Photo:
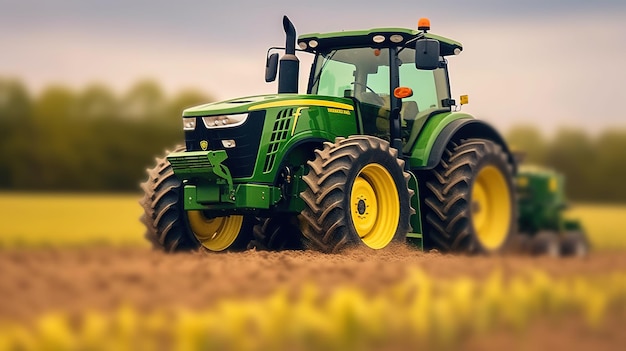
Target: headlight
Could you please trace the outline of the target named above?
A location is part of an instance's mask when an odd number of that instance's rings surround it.
[[[221,128],[232,127],[237,126],[242,124],[246,121],[248,114],[239,114],[235,115],[226,115],[218,116],[202,117],[202,119],[206,128]]]
[[[192,118],[183,118],[183,129],[186,130],[194,130],[196,126],[196,118],[194,117],[190,117]]]

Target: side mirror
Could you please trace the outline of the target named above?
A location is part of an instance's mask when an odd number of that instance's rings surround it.
[[[416,41],[415,48],[415,65],[417,69],[426,70],[433,70],[439,67],[440,48],[439,41],[432,39],[427,39],[423,38]]]
[[[266,82],[272,82],[276,79],[278,67],[279,55],[278,53],[272,53],[272,54],[268,56],[266,60],[265,79]]]

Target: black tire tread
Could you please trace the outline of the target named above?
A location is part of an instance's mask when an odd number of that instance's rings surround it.
[[[274,217],[263,219],[253,227],[253,239],[248,247],[260,250],[269,251],[290,250],[301,250],[303,246],[301,239],[301,233],[297,224],[297,218],[290,216],[285,217]]]
[[[347,138],[336,138],[335,143],[325,142],[322,149],[315,150],[315,159],[308,162],[309,172],[302,178],[308,187],[300,194],[306,205],[301,214],[305,224],[301,227],[306,247],[328,253],[338,252],[347,247],[358,244],[359,239],[349,234],[347,216],[350,209],[344,207],[344,199],[348,196],[346,188],[346,182],[348,175],[353,169],[353,165],[360,155],[367,150],[377,149],[392,156],[400,169],[404,169],[404,161],[397,158],[397,150],[391,148],[388,142],[378,138],[360,135]],[[406,234],[410,229],[408,215],[404,223],[399,223],[400,230]],[[409,191],[409,205],[414,192],[408,188],[409,174],[403,171],[403,177]],[[411,214],[416,212],[408,205]]]
[[[536,256],[544,255],[554,257],[560,256],[561,252],[559,233],[555,231],[546,230],[542,230],[534,234],[535,235],[531,238],[530,247],[530,254]]]
[[[421,174],[423,196],[422,217],[425,229],[425,243],[428,248],[435,248],[444,252],[463,252],[474,253],[482,250],[473,236],[473,230],[470,215],[471,204],[470,195],[472,183],[481,159],[488,155],[500,158],[500,161],[507,165],[507,171],[512,179],[513,167],[508,161],[507,155],[498,144],[486,139],[466,139],[458,142],[450,141],[445,149],[440,162],[435,168]]]
[[[573,256],[582,257],[587,256],[591,248],[589,241],[586,234],[582,230],[566,231],[562,235],[560,244],[562,256]]]
[[[147,169],[148,179],[140,185],[144,195],[140,203],[145,211],[139,220],[146,226],[145,238],[152,243],[153,248],[170,252],[196,250],[199,246],[198,241],[187,231],[183,216],[183,211],[180,205],[182,183],[174,174],[172,167],[165,157],[156,158],[155,168]],[[184,151],[185,147],[180,145],[175,148],[174,152]],[[171,152],[166,151],[166,155]]]

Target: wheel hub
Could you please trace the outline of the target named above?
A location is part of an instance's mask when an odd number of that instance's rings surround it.
[[[370,183],[362,177],[358,177],[355,182],[352,194],[352,209],[355,227],[360,237],[366,236],[372,229],[376,223],[376,221],[378,214],[378,209],[376,195]]]
[[[364,200],[363,199],[359,199],[357,206],[357,210],[359,215],[363,215],[365,212],[366,208],[366,204]]]
[[[209,250],[214,251],[222,251],[228,248],[236,239],[243,224],[243,216],[232,216],[212,218],[206,218],[201,211],[188,211],[187,215],[191,231],[202,245]]]
[[[487,166],[480,170],[476,177],[472,190],[471,197],[471,211],[472,221],[477,238],[484,247],[489,250],[495,250],[501,247],[507,237],[511,215],[510,193],[503,173],[497,168],[493,166]]]
[[[363,168],[354,181],[350,199],[350,209],[352,221],[357,234],[366,245],[375,249],[384,248],[392,239],[398,225],[400,210],[398,192],[391,174],[385,168],[378,164],[369,164]]]

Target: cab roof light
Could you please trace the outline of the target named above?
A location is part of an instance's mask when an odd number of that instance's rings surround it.
[[[418,30],[420,30],[426,32],[429,30],[430,30],[430,21],[429,19],[424,17],[425,18],[420,18],[418,22]]]
[[[385,36],[381,35],[375,35],[372,39],[375,43],[379,44],[385,41],[386,40]]]
[[[403,36],[398,34],[395,34],[390,36],[390,41],[394,43],[399,43],[403,41],[404,40]]]

